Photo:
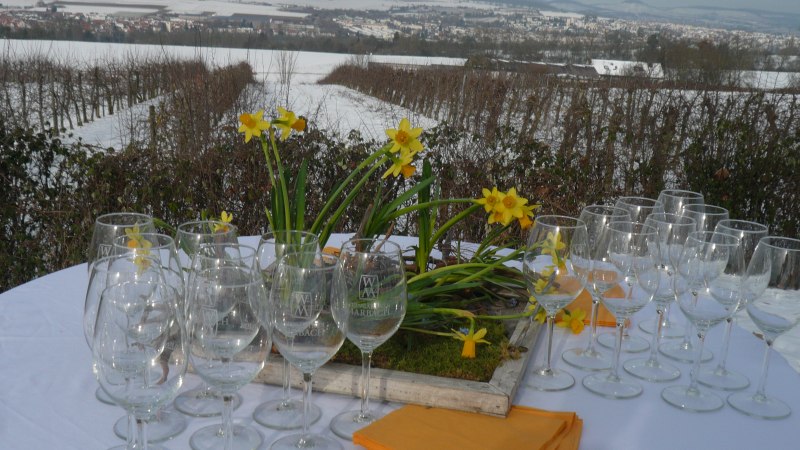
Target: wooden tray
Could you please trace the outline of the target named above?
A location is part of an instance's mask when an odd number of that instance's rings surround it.
[[[375,368],[371,369],[370,399],[383,400],[475,412],[496,416],[506,416],[511,406],[517,389],[523,377],[528,361],[531,357],[542,324],[523,317],[516,323],[509,339],[511,345],[527,348],[518,359],[505,361],[496,368],[491,380],[487,382],[479,382]],[[359,396],[359,380],[362,367],[337,363],[328,363],[314,373],[314,387],[316,391]],[[282,381],[282,363],[279,356],[271,355],[269,363],[256,378],[256,382],[280,385]],[[291,379],[299,381],[298,376]]]

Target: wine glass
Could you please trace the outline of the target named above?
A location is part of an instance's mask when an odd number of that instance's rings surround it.
[[[536,218],[530,232],[523,261],[523,272],[529,292],[544,309],[547,315],[547,351],[545,367],[536,367],[528,378],[528,385],[539,390],[554,391],[567,389],[574,384],[574,378],[569,373],[552,368],[551,361],[553,330],[556,314],[574,300],[584,288],[588,274],[584,264],[573,266],[572,258],[589,261],[588,233],[584,222],[576,218],[553,215],[544,215]]]
[[[697,376],[701,362],[701,356],[707,331],[735,313],[742,298],[743,283],[746,272],[740,240],[732,235],[707,231],[697,231],[690,234],[676,266],[677,270],[674,280],[676,300],[681,310],[697,331],[698,340],[697,353],[691,373],[691,380],[689,386],[677,385],[663,389],[661,395],[666,402],[678,408],[698,412],[714,411],[723,407],[725,401],[717,395],[699,388]]]
[[[660,272],[659,283],[653,297],[657,313],[656,322],[657,330],[653,334],[649,357],[632,359],[625,362],[623,366],[626,371],[632,375],[648,381],[661,382],[670,381],[680,377],[680,370],[673,365],[660,361],[658,349],[663,330],[664,318],[667,308],[675,298],[675,292],[673,288],[673,280],[676,265],[686,240],[691,232],[695,231],[696,224],[693,219],[673,214],[663,213],[653,213],[646,219],[645,224],[654,227],[657,231],[657,235],[659,250],[659,259],[657,268]]]
[[[750,318],[762,332],[766,348],[757,389],[755,393],[738,392],[730,395],[727,401],[734,409],[751,416],[767,419],[780,419],[791,415],[791,408],[777,397],[766,395],[766,380],[771,349],[775,340],[800,322],[800,240],[782,237],[771,236],[760,239],[747,270],[748,278],[744,295],[751,299],[745,307]]]
[[[601,248],[604,256],[603,262],[594,273],[594,283],[601,285],[602,303],[615,316],[617,334],[612,368],[608,371],[594,373],[585,377],[582,383],[589,391],[608,398],[619,399],[636,397],[642,393],[643,389],[640,383],[619,376],[619,365],[625,322],[648,303],[659,286],[660,271],[658,265],[660,258],[657,230],[651,226],[636,222],[612,222],[608,226],[603,238],[604,243]]]
[[[362,351],[361,396],[361,410],[344,412],[334,417],[330,425],[331,430],[339,437],[351,440],[354,432],[378,419],[377,415],[369,409],[370,383],[370,371],[372,352],[391,337],[398,329],[406,313],[407,299],[405,273],[405,267],[400,247],[395,243],[383,240],[363,239],[353,239],[343,244],[341,248],[340,260],[341,274],[346,288],[345,297],[345,309],[347,316],[347,337]]]
[[[614,206],[626,209],[629,213],[633,222],[643,223],[650,214],[658,212],[663,212],[664,208],[663,203],[659,200],[643,197],[630,196],[620,197],[616,202]],[[644,339],[640,337],[630,335],[628,331],[630,324],[625,325],[623,336],[622,351],[628,353],[633,353],[644,352],[650,348],[649,343]],[[598,337],[598,343],[605,347],[613,349],[616,344],[616,333],[604,333]]]
[[[726,322],[720,359],[715,368],[708,367],[701,369],[698,378],[699,383],[711,387],[726,390],[738,390],[746,388],[750,383],[748,378],[744,374],[726,369],[727,357],[734,315],[725,320]],[[717,224],[715,231],[735,236],[740,239],[742,248],[745,266],[748,267],[756,246],[762,237],[766,237],[769,229],[764,225],[749,221],[742,220],[724,219]],[[745,296],[740,303],[738,310],[742,310],[751,299]]]
[[[591,205],[584,208],[579,217],[586,225],[588,234],[589,264],[584,268],[588,273],[587,285],[586,290],[591,297],[592,305],[590,323],[591,335],[588,345],[584,348],[575,348],[569,349],[562,354],[562,358],[571,365],[586,370],[602,370],[611,368],[611,362],[608,356],[596,350],[598,308],[600,304],[600,297],[602,292],[596,291],[592,282],[592,262],[596,256],[601,234],[609,222],[623,220],[630,221],[630,216],[627,210],[605,205]],[[579,260],[573,259],[573,264],[579,264]]]
[[[714,231],[717,223],[724,219],[728,219],[728,211],[724,208],[718,206],[699,203],[684,204],[681,214],[696,221],[696,231]],[[682,340],[678,342],[672,342],[661,345],[659,351],[664,355],[672,359],[679,361],[693,363],[696,355],[692,339],[695,334],[692,324],[688,323],[686,327],[686,331]],[[701,362],[707,362],[713,358],[713,353],[707,349],[701,355]]]
[[[88,249],[88,268],[90,269],[93,262],[98,259],[105,256],[110,256],[112,253],[114,239],[132,232],[139,233],[156,232],[152,216],[140,213],[118,212],[101,215],[96,218],[90,245]]]
[[[256,249],[242,245],[231,245],[220,249],[218,245],[212,244],[219,252],[213,257],[205,256],[202,247],[194,259],[208,259],[193,265],[195,272],[192,276],[187,299],[190,360],[195,371],[210,386],[220,393],[222,404],[222,424],[209,425],[196,431],[190,438],[190,445],[195,450],[207,450],[221,448],[234,450],[258,448],[264,442],[260,432],[252,427],[232,423],[233,400],[239,389],[250,382],[263,368],[272,345],[270,330],[262,325],[262,317],[268,314],[268,301],[262,278],[254,269]]]
[[[176,289],[162,283],[142,280],[136,280],[110,285],[102,293],[94,329],[92,348],[94,373],[104,391],[120,406],[135,417],[136,433],[129,433],[127,449],[148,449],[147,423],[159,409],[171,401],[177,393],[183,381],[187,366],[185,347],[186,340],[185,329],[179,315]]]
[[[179,225],[176,232],[175,243],[185,285],[190,286],[190,274],[195,273],[191,269],[192,261],[203,244],[214,244],[219,245],[237,243],[238,230],[236,226],[225,222],[210,220],[188,221]],[[185,414],[198,417],[210,417],[222,414],[222,401],[221,396],[204,382],[197,387],[180,393],[174,403],[176,409]],[[234,398],[233,408],[236,409],[241,403],[241,399],[237,392]],[[208,247],[207,252],[211,257],[214,253],[214,247]]]
[[[289,253],[280,260],[273,280],[270,302],[273,313],[273,333],[274,341],[283,357],[303,373],[304,387],[303,400],[305,406],[311,403],[313,373],[340,349],[346,335],[348,314],[345,305],[345,289],[338,258],[318,252]],[[343,448],[336,440],[309,432],[309,422],[304,413],[302,432],[281,438],[271,445],[271,449],[293,449],[302,448],[325,449]]]
[[[279,261],[282,256],[289,253],[304,252],[313,252],[319,250],[318,237],[313,233],[296,230],[282,230],[265,234],[261,236],[257,250],[257,264],[263,278],[267,292],[271,292],[272,280]],[[290,398],[290,371],[289,362],[282,357],[282,398],[266,402],[257,407],[253,414],[254,420],[260,424],[269,428],[284,430],[300,428],[303,423],[303,405],[301,401]],[[313,425],[321,416],[322,412],[320,408],[313,404],[308,404],[308,422]]]
[[[662,203],[662,213],[681,215],[683,206],[687,204],[704,203],[704,197],[701,193],[687,190],[673,189],[665,189],[660,192],[657,200]],[[686,330],[681,326],[670,320],[670,312],[672,301],[665,308],[661,325],[661,338],[676,338],[684,336]],[[643,331],[649,334],[654,334],[657,329],[657,323],[658,317],[654,317],[653,319],[644,321],[639,324],[639,328]]]

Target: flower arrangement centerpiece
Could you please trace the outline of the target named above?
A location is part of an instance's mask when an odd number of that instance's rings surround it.
[[[267,120],[263,111],[241,114],[239,132],[243,133],[245,142],[257,139],[265,159],[271,188],[269,205],[265,210],[268,225],[274,230],[294,229],[309,231],[319,236],[320,247],[324,247],[350,205],[359,195],[373,195],[370,206],[355,232],[358,238],[389,239],[398,220],[414,220],[418,241],[406,254],[408,308],[400,330],[462,342],[460,357],[467,359],[476,358],[478,345],[498,345],[487,324],[534,316],[537,311],[535,299],[529,296],[518,262],[524,250],[512,237],[521,234],[513,227],[530,228],[537,205],[532,204],[513,187],[504,191],[495,187],[482,189],[482,194],[476,198],[441,198],[431,163],[424,156],[426,151],[421,140],[423,131],[404,118],[395,129],[386,129],[387,142],[356,165],[327,196],[321,208],[313,219],[307,218],[306,201],[307,164],[303,163],[297,173],[287,174],[278,149],[279,144],[295,133],[303,132],[307,126],[306,119],[279,106],[277,117]],[[481,242],[466,244],[450,242],[448,231],[473,214],[486,214],[486,234]],[[401,177],[404,182],[400,191],[388,199],[379,186],[376,192],[368,193],[364,188],[370,180],[379,178]],[[438,213],[445,205],[457,211],[452,217],[440,218]]]

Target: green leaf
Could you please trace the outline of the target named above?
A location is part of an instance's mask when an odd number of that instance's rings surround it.
[[[295,217],[295,222],[294,227],[298,230],[304,230],[305,226],[304,220],[305,218],[305,197],[308,161],[304,159],[299,169],[295,182],[295,197],[293,210]]]

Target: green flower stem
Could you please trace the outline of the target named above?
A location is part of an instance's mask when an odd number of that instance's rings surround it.
[[[332,229],[338,221],[342,214],[352,201],[360,192],[361,187],[367,182],[369,177],[389,158],[385,156],[370,168],[353,188],[330,218],[321,232],[319,232],[319,240],[320,246],[324,246],[327,241]],[[315,233],[315,227],[320,218],[323,217],[322,211],[312,227],[311,232]],[[334,199],[339,195],[338,194],[334,194],[329,198]]]
[[[430,241],[432,244],[438,241],[446,232],[451,227],[482,207],[483,206],[478,204],[474,204],[458,214],[453,217],[440,227],[440,228],[432,237]]]
[[[408,286],[409,285],[415,282],[421,281],[429,278],[433,278],[449,274],[449,273],[471,268],[489,269],[496,266],[496,264],[480,263],[463,263],[447,266],[445,266],[410,277],[407,281]]]
[[[376,152],[363,161],[350,173],[346,179],[342,181],[335,191],[331,194],[312,225],[309,231],[316,234],[319,229],[322,225],[324,219],[327,215],[328,210],[336,203],[339,196],[351,181],[355,178],[358,173],[377,159],[382,156],[384,157],[374,166],[376,167],[384,163],[389,158],[385,155],[392,146],[392,142],[389,142]],[[320,245],[324,245],[326,241],[320,240]],[[365,179],[368,175],[361,178]],[[347,204],[346,200],[343,205]],[[370,174],[375,171],[373,169]]]
[[[412,327],[401,327],[401,328],[408,331],[419,332],[419,333],[433,335],[447,337],[456,338],[453,332],[439,332],[420,328]]]
[[[474,199],[468,198],[463,198],[459,199],[447,199],[435,200],[427,202],[419,203],[400,209],[388,216],[387,215],[387,220],[392,220],[417,210],[429,208],[431,207],[449,204],[466,203],[474,202]]]
[[[274,190],[276,184],[276,180],[274,174],[268,149],[266,139],[264,139],[262,134],[260,141],[262,145],[262,150],[265,158],[269,176]],[[265,208],[265,212],[270,226],[270,228],[274,229],[274,225],[273,218],[268,208]],[[269,134],[272,134],[271,130]]]
[[[497,260],[484,269],[477,272],[461,280],[462,282],[466,282],[476,278],[480,278],[483,274],[495,267],[502,265],[506,262],[517,258],[517,257],[521,252],[520,250],[516,250],[508,255],[504,257]]]
[[[275,157],[280,185],[283,199],[285,220],[284,227],[287,230],[292,229],[291,216],[291,211],[285,177],[283,171],[283,166],[278,152],[276,139],[277,140],[275,133],[270,130],[270,142]]]

